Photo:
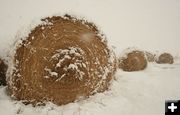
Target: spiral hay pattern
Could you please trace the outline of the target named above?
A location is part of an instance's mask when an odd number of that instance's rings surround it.
[[[135,71],[144,70],[147,66],[147,61],[145,57],[144,52],[135,50],[136,51],[132,51],[126,54],[126,57],[120,58],[119,61],[119,68],[120,68],[125,71]]]
[[[159,64],[173,64],[174,63],[174,59],[172,55],[169,53],[163,53],[157,58],[156,62]]]
[[[43,24],[39,25],[33,29],[26,39],[16,48],[16,52],[14,56],[14,68],[12,73],[9,79],[9,87],[12,97],[18,100],[22,100],[26,103],[36,104],[47,101],[50,101],[58,105],[66,104],[89,96],[98,92],[102,92],[108,89],[109,84],[111,79],[112,79],[116,69],[116,64],[115,57],[111,51],[107,46],[107,41],[100,35],[98,30],[96,26],[92,23],[86,22],[88,21],[78,19],[69,15],[66,15],[62,17],[58,16],[50,17],[42,19]]]

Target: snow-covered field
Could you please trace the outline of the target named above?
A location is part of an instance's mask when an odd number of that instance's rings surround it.
[[[18,114],[27,115],[102,115],[132,115],[164,115],[165,100],[172,99],[180,99],[180,92],[179,88],[180,76],[180,21],[180,0],[0,0],[0,57],[6,59],[11,46],[13,43],[15,38],[23,29],[28,27],[34,20],[43,16],[67,13],[74,14],[85,17],[89,20],[96,23],[106,35],[110,44],[116,47],[114,50],[118,56],[125,48],[134,46],[145,50],[158,52],[166,51],[172,53],[176,58],[175,63],[172,65],[165,64],[161,65],[153,63],[149,63],[147,70],[136,72],[124,72],[119,69],[116,75],[116,80],[112,82],[111,90],[104,93],[97,94],[86,100],[81,101],[62,106],[57,106],[50,103],[45,106],[35,108],[30,105],[26,106],[19,102],[11,100],[7,95],[5,91],[5,87],[0,86],[0,115],[14,115]]]

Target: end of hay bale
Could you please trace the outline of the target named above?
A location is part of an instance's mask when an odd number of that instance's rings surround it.
[[[29,103],[34,104],[42,103],[46,101],[50,101],[58,105],[66,104],[77,100],[81,97],[87,97],[94,94],[98,92],[102,92],[108,89],[110,82],[113,78],[114,74],[116,70],[115,63],[115,59],[112,55],[112,51],[108,47],[107,42],[99,33],[96,26],[92,23],[90,23],[85,20],[78,19],[69,15],[65,15],[64,17],[59,16],[49,17],[41,20],[47,24],[39,25],[33,29],[26,39],[15,49],[14,60],[13,64],[15,69],[11,71],[13,71],[8,82],[11,94],[15,99],[20,100],[24,100],[25,103]]]
[[[136,50],[134,51],[130,51],[132,52],[127,53],[125,58],[119,59],[119,66],[122,70],[127,71],[137,71],[144,70],[147,66],[147,61],[145,57],[144,52]]]
[[[174,63],[174,59],[172,55],[169,53],[162,53],[156,60],[157,63],[160,64],[173,64]]]
[[[1,58],[0,60],[0,85],[4,85],[5,87],[6,83],[6,76],[7,66]]]

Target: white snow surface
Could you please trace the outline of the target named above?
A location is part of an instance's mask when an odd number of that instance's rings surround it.
[[[98,25],[105,35],[107,36],[109,44],[113,45],[116,55],[120,55],[125,48],[132,47],[138,47],[139,49],[146,50],[153,52],[162,52],[164,51],[172,53],[175,57],[175,64],[171,65],[166,64],[162,65],[151,63],[148,64],[148,68],[142,71],[134,72],[123,72],[122,70],[118,70],[116,74],[116,80],[112,81],[111,87],[108,91],[94,95],[87,99],[61,106],[58,106],[48,102],[46,106],[34,107],[30,105],[23,105],[21,102],[12,100],[10,98],[6,93],[5,87],[0,86],[0,115],[18,115],[16,114],[25,115],[163,115],[165,110],[164,106],[165,100],[169,100],[180,99],[180,92],[179,88],[180,76],[180,32],[180,0],[0,0],[0,57],[6,59],[17,36],[18,36],[37,19],[41,17],[67,13],[73,14],[84,17]]]

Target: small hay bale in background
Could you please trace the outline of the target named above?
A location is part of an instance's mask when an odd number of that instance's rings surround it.
[[[157,63],[160,64],[173,64],[174,63],[174,59],[172,55],[169,53],[163,53],[160,55],[159,56],[156,60]]]
[[[146,59],[143,51],[136,50],[132,50],[127,52],[126,52],[123,57],[120,57],[119,60],[119,68],[120,68],[125,71],[137,71],[144,70],[147,66],[147,61]]]
[[[156,55],[150,52],[146,51],[144,53],[146,58],[148,62],[154,62],[155,60]]]

